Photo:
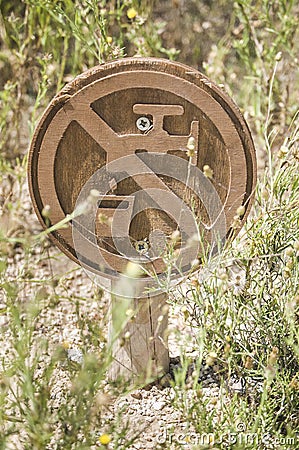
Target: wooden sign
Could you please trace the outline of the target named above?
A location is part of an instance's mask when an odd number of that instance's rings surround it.
[[[193,260],[198,257],[199,247],[191,249],[190,242],[196,233],[202,233],[206,242],[222,240],[242,226],[250,208],[256,177],[255,151],[248,128],[238,108],[224,92],[199,72],[182,64],[154,58],[129,58],[98,66],[79,76],[65,87],[52,101],[39,122],[32,141],[29,157],[29,187],[37,215],[45,228],[58,223],[87,201],[91,192],[97,199],[89,213],[76,218],[65,227],[51,232],[50,237],[57,246],[71,258],[102,278],[111,280],[116,287],[118,274],[125,273],[128,261],[139,262],[144,269],[143,279],[148,287],[157,275],[163,277],[166,268],[164,255],[170,235],[179,232],[178,257],[172,275],[178,277],[190,270]],[[46,219],[42,212],[47,205],[50,212]],[[240,216],[236,226],[236,211]],[[138,296],[146,295],[139,290]]]

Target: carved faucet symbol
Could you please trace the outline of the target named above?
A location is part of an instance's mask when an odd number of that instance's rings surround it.
[[[133,105],[133,113],[141,115],[152,116],[152,126],[148,128],[146,134],[117,134],[112,131],[114,137],[111,147],[107,153],[107,163],[124,156],[134,153],[136,149],[144,149],[149,152],[162,153],[166,153],[171,150],[186,150],[189,138],[193,137],[197,146],[199,133],[199,122],[196,120],[192,120],[189,135],[173,135],[168,133],[164,128],[164,116],[184,115],[184,109],[181,105],[143,104],[138,103]],[[196,147],[194,157],[191,162],[196,165],[197,149]]]

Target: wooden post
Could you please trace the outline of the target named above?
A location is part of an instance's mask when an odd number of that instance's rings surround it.
[[[110,340],[112,347],[112,353],[113,361],[110,368],[109,377],[111,380],[115,380],[119,377],[129,380],[144,382],[149,382],[162,376],[169,371],[169,352],[167,346],[168,306],[166,302],[168,296],[164,293],[154,296],[149,296],[144,298],[130,299],[126,299],[113,295],[111,297],[111,307]],[[120,314],[124,315],[120,320]]]

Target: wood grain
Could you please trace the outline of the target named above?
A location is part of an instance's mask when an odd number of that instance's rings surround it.
[[[144,383],[148,383],[154,379],[163,375],[169,371],[169,352],[167,347],[168,319],[167,295],[163,293],[157,296],[152,297],[148,296],[142,299],[132,299],[128,306],[134,311],[133,316],[116,337],[114,327],[115,319],[113,315],[118,313],[123,301],[122,297],[112,296],[111,300],[112,320],[110,324],[110,340],[113,346],[112,354],[113,356],[113,362],[109,370],[109,376],[111,380],[115,380],[119,377]]]

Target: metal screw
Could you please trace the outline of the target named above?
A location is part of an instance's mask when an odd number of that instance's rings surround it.
[[[144,255],[148,251],[149,247],[148,242],[147,244],[146,240],[140,240],[135,243],[135,248],[140,255]]]
[[[136,122],[136,125],[139,130],[144,132],[150,129],[151,125],[151,121],[146,117],[142,116],[143,117],[139,117]]]

